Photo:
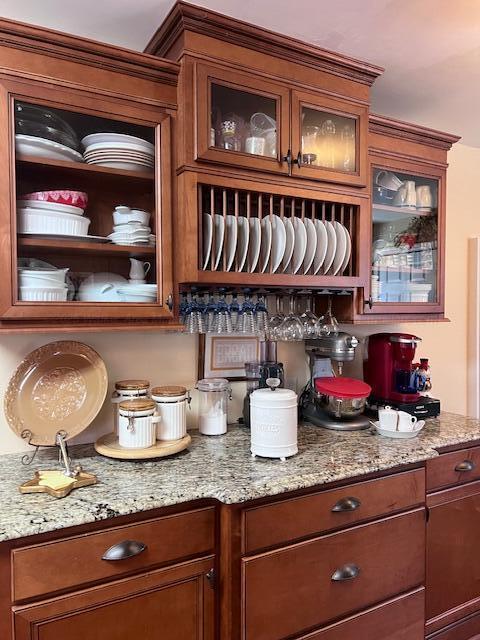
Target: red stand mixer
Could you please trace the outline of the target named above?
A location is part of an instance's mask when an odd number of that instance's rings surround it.
[[[417,379],[414,373],[413,363],[417,346],[421,339],[411,334],[401,333],[380,333],[369,336],[366,341],[364,367],[364,379],[373,389],[368,401],[368,407],[372,410],[377,410],[387,405],[397,409],[405,411],[420,418],[433,417],[440,413],[440,400],[420,395]]]

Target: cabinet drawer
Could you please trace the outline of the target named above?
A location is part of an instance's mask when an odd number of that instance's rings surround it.
[[[480,613],[477,613],[463,620],[456,624],[452,625],[447,628],[432,635],[428,636],[427,640],[480,640]]]
[[[296,640],[358,640],[362,639],[375,640],[424,640],[424,589],[400,597],[324,628],[320,630],[298,638]]]
[[[426,477],[427,491],[433,491],[437,489],[464,483],[472,481],[480,478],[480,446],[450,453],[442,454],[438,457],[427,461],[427,470]]]
[[[302,497],[286,500],[269,505],[248,509],[244,513],[244,552],[248,553],[256,550],[343,527],[421,505],[425,500],[425,476],[423,468],[380,479],[363,482],[337,489],[317,493]]]
[[[112,528],[104,531],[62,539],[57,541],[17,549],[12,552],[13,592],[14,601],[29,599],[45,594],[66,590],[93,582],[111,579],[127,573],[166,563],[211,552],[214,547],[214,507],[150,520],[135,524]],[[124,559],[112,560],[101,559],[109,548],[126,541],[133,541],[146,546],[139,554]]]
[[[423,508],[406,514],[395,516],[371,524],[358,526],[349,530],[293,545],[280,550],[242,560],[243,640],[279,640],[325,624],[331,620],[350,614],[423,584],[425,559],[425,518]]]

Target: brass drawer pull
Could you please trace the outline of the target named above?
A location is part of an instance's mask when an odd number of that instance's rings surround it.
[[[350,580],[357,578],[360,573],[359,567],[353,564],[347,564],[335,571],[331,577],[331,581],[340,582]]]
[[[115,561],[125,560],[136,556],[145,551],[148,547],[144,543],[132,540],[126,540],[110,547],[102,556],[102,560]]]
[[[346,497],[341,499],[332,507],[331,512],[349,512],[354,511],[360,507],[361,503],[357,498],[353,497]]]
[[[460,472],[466,472],[473,471],[475,467],[475,463],[470,460],[465,460],[456,465],[455,470],[455,471]]]

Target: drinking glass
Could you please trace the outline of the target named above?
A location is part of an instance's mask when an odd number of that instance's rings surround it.
[[[266,304],[265,296],[259,293],[257,296],[257,302],[255,306],[256,328],[257,332],[262,334],[266,334],[268,330],[269,323],[268,312]]]
[[[295,312],[294,303],[295,299],[293,295],[290,295],[290,305],[289,314],[282,323],[278,330],[281,340],[288,341],[303,341],[303,326]]]
[[[232,327],[232,331],[237,331],[237,327],[240,310],[240,305],[238,301],[238,297],[237,293],[232,293],[232,299],[229,305],[229,311],[231,319]]]
[[[217,334],[232,333],[232,322],[228,305],[225,298],[225,290],[221,289],[219,292],[219,298],[216,304],[216,309],[213,317],[212,332]]]
[[[192,296],[185,311],[185,332],[193,334],[204,333],[205,331],[204,314],[203,316],[201,305],[196,297]]]
[[[326,313],[320,317],[316,325],[317,336],[323,336],[333,334],[337,334],[339,331],[339,326],[338,322],[332,312],[332,299],[330,295],[328,298],[328,305]]]
[[[213,293],[211,293],[207,302],[204,308],[204,318],[205,328],[206,332],[211,333],[214,331],[214,326],[215,316],[217,312],[217,304]]]
[[[309,339],[317,337],[317,330],[316,326],[318,321],[318,318],[312,310],[312,300],[309,295],[306,300],[306,309],[302,314],[299,319],[302,324],[303,328],[303,335],[304,339]]]
[[[282,297],[277,295],[276,298],[276,314],[269,319],[268,329],[269,339],[273,341],[279,340],[279,335],[278,331],[284,320],[285,316],[281,309],[281,303]]]
[[[245,290],[244,301],[240,308],[240,312],[237,323],[237,332],[250,334],[255,333],[256,327],[255,306],[251,298],[251,293]]]

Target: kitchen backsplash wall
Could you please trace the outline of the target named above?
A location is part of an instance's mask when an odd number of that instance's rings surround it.
[[[477,193],[480,182],[480,150],[458,144],[451,150],[448,182],[447,205],[446,313],[451,322],[429,323],[413,323],[401,325],[342,327],[360,338],[378,331],[407,331],[419,335],[423,340],[419,353],[431,359],[433,386],[433,394],[440,398],[444,410],[466,414],[467,346],[467,241],[469,237],[480,236],[480,212]],[[70,335],[62,334],[20,336],[10,335],[0,337],[0,395],[2,399],[10,376],[26,354],[45,343],[63,339],[76,339],[90,345],[99,352],[105,361],[110,379],[110,393],[114,380],[131,377],[146,377],[154,384],[182,384],[191,388],[197,380],[197,341],[195,336],[174,334],[127,332]],[[284,344],[279,344],[279,358],[286,366],[286,385],[299,391],[307,379],[308,371],[303,343]],[[90,442],[112,428],[111,402],[107,401],[97,419],[78,441]],[[0,410],[0,453],[23,450],[26,446],[10,430]],[[233,387],[233,399],[229,408],[229,420],[235,420],[240,416],[245,384],[236,382]],[[362,362],[362,350],[360,345],[355,363],[345,369],[345,375],[361,376]],[[189,429],[196,426],[196,400],[188,413]]]

